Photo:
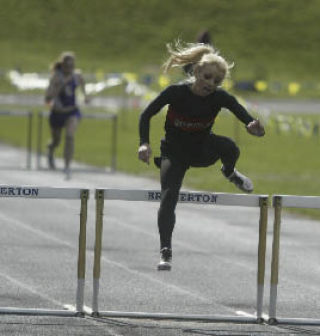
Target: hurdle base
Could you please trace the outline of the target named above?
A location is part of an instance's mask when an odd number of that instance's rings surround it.
[[[85,312],[77,312],[76,311],[75,316],[78,317],[84,318],[86,316]]]
[[[260,317],[256,319],[257,324],[264,324],[266,322],[264,318]]]
[[[273,325],[299,325],[320,326],[320,319],[304,318],[272,318],[268,320],[268,324]]]
[[[269,325],[277,325],[278,324],[278,320],[275,318],[269,318],[267,322]]]
[[[264,322],[264,319],[255,317],[234,316],[204,315],[181,314],[167,313],[159,313],[137,312],[108,311],[100,311],[98,312],[93,312],[91,316],[96,317],[126,318],[141,319],[175,320],[196,321],[202,321],[220,323],[232,323],[255,324],[259,324]]]
[[[100,317],[100,313],[98,312],[92,312],[91,315],[91,317],[98,318]]]
[[[72,317],[77,317],[79,313],[82,314],[81,312],[66,310],[55,310],[47,309],[25,308],[19,308],[7,307],[3,307],[1,308],[0,309],[0,315],[15,315],[36,316],[51,316]]]

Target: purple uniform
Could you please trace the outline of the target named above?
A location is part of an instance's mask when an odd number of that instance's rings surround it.
[[[81,114],[79,109],[76,104],[76,89],[79,84],[75,75],[73,75],[71,80],[62,88],[57,97],[54,98],[54,103],[50,115],[49,121],[51,127],[55,128],[59,128],[64,127],[65,123],[70,116],[76,116],[80,118]],[[62,108],[71,107],[74,106],[74,109],[68,112],[64,112],[60,110]]]

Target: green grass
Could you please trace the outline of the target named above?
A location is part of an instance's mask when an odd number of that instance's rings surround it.
[[[278,133],[274,123],[269,122],[266,126],[266,137],[258,138],[249,135],[241,124],[237,122],[231,113],[224,112],[219,115],[214,128],[216,133],[229,136],[236,139],[241,151],[241,155],[237,165],[238,169],[252,178],[255,186],[255,193],[262,194],[270,194],[320,195],[320,181],[317,177],[319,169],[319,160],[318,156],[320,141],[319,134],[306,136],[293,129],[290,133]],[[80,124],[76,137],[76,147],[75,160],[102,167],[110,164],[111,160],[111,122],[83,119]],[[117,166],[119,171],[158,179],[159,173],[158,169],[152,164],[148,166],[137,159],[138,140],[138,111],[123,111],[119,113],[118,128],[118,135]],[[220,174],[220,162],[214,166],[206,168],[192,168],[187,172],[184,182],[184,187],[195,189],[222,192],[237,192],[239,191]],[[26,130],[26,119],[17,117],[1,117],[0,140],[19,146],[25,146]],[[165,115],[162,111],[151,120],[151,144],[154,156],[159,155],[159,142],[164,133],[163,128]],[[43,149],[49,138],[49,131],[47,123],[45,123],[43,139]],[[320,122],[318,116],[304,116],[304,120],[309,120],[312,124]],[[34,121],[33,148],[36,148],[36,118]],[[308,214],[316,215],[317,211],[307,211]],[[62,154],[62,146],[59,147],[58,155]],[[292,120],[298,120],[299,116],[294,115]]]
[[[16,92],[4,74],[11,69],[19,69],[23,72],[48,72],[50,66],[62,51],[73,50],[77,56],[77,66],[87,73],[133,72],[141,75],[145,74],[158,75],[161,71],[161,65],[167,56],[165,44],[178,39],[188,42],[195,41],[196,35],[204,29],[209,29],[214,44],[228,61],[236,63],[231,74],[235,81],[260,79],[283,86],[280,90],[268,89],[263,95],[281,97],[288,97],[287,83],[296,81],[302,85],[297,97],[319,97],[319,87],[320,69],[317,62],[320,46],[318,42],[318,18],[320,14],[320,2],[316,0],[301,1],[283,0],[234,0],[230,1],[214,0],[184,0],[180,1],[162,0],[107,0],[45,0],[0,0],[0,92]],[[243,93],[258,96],[263,94],[253,92]]]
[[[78,65],[87,72],[102,70],[106,72],[115,71],[147,72],[158,71],[160,65],[166,57],[165,44],[179,38],[186,41],[194,41],[197,33],[205,28],[210,31],[214,43],[226,58],[236,64],[233,74],[234,78],[247,79],[263,78],[270,80],[305,80],[319,78],[320,72],[317,55],[319,54],[318,33],[318,18],[320,14],[320,3],[316,0],[301,1],[283,0],[235,0],[231,1],[211,0],[185,0],[181,1],[161,0],[104,0],[45,0],[0,0],[0,49],[0,69],[19,68],[24,71],[47,71],[49,64],[54,61],[62,50],[74,50],[78,56]]]

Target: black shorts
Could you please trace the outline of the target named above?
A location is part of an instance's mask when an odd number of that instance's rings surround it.
[[[58,112],[51,111],[49,118],[49,123],[52,128],[61,128],[65,126],[66,122],[70,117],[75,116],[79,118],[81,117],[80,111],[79,109],[75,109],[75,110],[66,113]]]
[[[210,134],[206,137],[198,141],[192,142],[189,141],[185,142],[174,140],[163,139],[161,142],[161,158],[169,158],[174,161],[177,160],[179,163],[188,167],[207,167],[215,163],[222,158],[234,157],[235,153],[240,152],[234,141],[230,138],[214,134]]]

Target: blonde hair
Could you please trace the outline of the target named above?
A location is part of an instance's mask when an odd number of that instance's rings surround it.
[[[53,72],[57,70],[60,70],[63,62],[68,59],[71,58],[71,59],[75,59],[75,55],[74,52],[70,51],[65,51],[61,53],[57,61],[52,64],[54,65],[51,65],[51,69]]]
[[[202,66],[206,64],[215,64],[219,70],[220,70],[227,76],[230,70],[235,64],[228,64],[226,60],[221,56],[220,56],[218,51],[212,46],[208,44],[200,43],[187,43],[184,47],[179,40],[173,44],[167,44],[167,49],[170,55],[166,62],[164,64],[164,71],[167,72],[174,67],[182,67],[189,64],[192,64],[194,68],[198,66]]]

